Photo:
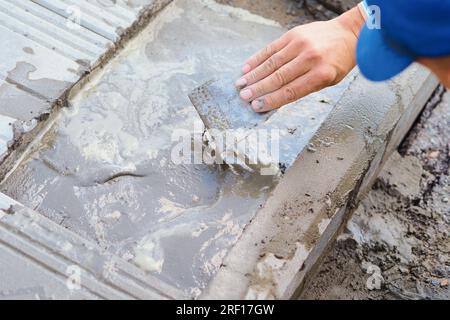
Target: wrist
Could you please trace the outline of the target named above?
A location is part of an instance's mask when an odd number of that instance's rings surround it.
[[[364,15],[361,10],[359,5],[358,5],[336,18],[337,22],[343,27],[354,34],[357,39],[358,37],[360,32],[366,20]]]

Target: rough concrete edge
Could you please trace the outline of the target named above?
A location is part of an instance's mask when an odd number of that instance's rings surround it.
[[[369,188],[386,158],[402,139],[437,85],[437,80],[425,69],[414,66],[405,73],[388,83],[379,84],[369,83],[360,76],[356,78],[313,139],[315,154],[305,149],[277,187],[265,205],[245,229],[240,239],[225,258],[221,268],[199,299],[217,299],[270,298],[287,299],[297,296],[316,267],[325,251],[365,190]],[[331,177],[320,181],[315,177]]]
[[[54,101],[50,103],[49,113],[42,114],[38,117],[39,123],[37,127],[21,136],[13,143],[3,161],[0,165],[0,181],[3,181],[16,167],[18,162],[22,160],[27,152],[33,150],[28,147],[40,132],[48,127],[48,118],[52,119],[54,114],[59,112],[60,109],[66,107],[69,96],[74,94],[83,88],[86,83],[90,81],[91,77],[99,73],[104,66],[123,49],[125,45],[129,43],[134,37],[150,23],[157,14],[174,0],[154,0],[153,2],[142,9],[137,16],[137,18],[127,29],[120,32],[118,40],[102,54],[98,58],[92,66],[90,70],[86,70],[79,80],[72,85],[68,87],[60,97]]]
[[[3,194],[0,194],[0,241],[6,243],[18,254],[25,256],[31,263],[35,263],[51,271],[55,276],[66,280],[70,274],[66,272],[75,266],[81,270],[80,284],[83,288],[102,299],[174,299],[187,298],[184,293],[166,284],[127,262],[55,223],[36,212],[23,206],[19,203]]]
[[[321,238],[319,243],[304,264],[311,267],[305,269],[303,273],[298,275],[292,286],[288,292],[293,292],[285,298],[294,297],[298,297],[302,294],[302,290],[307,286],[308,282],[314,275],[326,254],[334,242],[337,236],[356,209],[359,203],[370,190],[372,186],[375,182],[387,161],[403,140],[413,125],[428,100],[439,84],[438,80],[431,73],[425,80],[409,105],[398,121],[389,133],[387,143],[380,151],[370,163],[369,168],[359,186],[355,188],[354,192],[350,197],[345,207],[341,208],[334,217]]]

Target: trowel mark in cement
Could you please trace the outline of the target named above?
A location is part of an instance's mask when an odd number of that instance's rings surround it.
[[[179,0],[170,5],[115,59],[85,88],[70,101],[71,108],[66,111],[42,142],[41,148],[19,167],[2,186],[6,193],[87,238],[93,239],[106,248],[132,261],[166,281],[197,294],[215,273],[228,249],[235,242],[245,226],[264,202],[276,182],[272,178],[249,174],[240,176],[205,165],[175,165],[169,160],[172,146],[171,133],[177,129],[193,130],[193,122],[200,120],[186,94],[215,75],[234,72],[248,56],[282,34],[284,30],[271,22],[238,9],[233,9],[208,1]],[[288,168],[304,147],[341,95],[351,77],[338,86],[282,109],[266,123],[269,128],[279,128],[282,132],[281,160]]]

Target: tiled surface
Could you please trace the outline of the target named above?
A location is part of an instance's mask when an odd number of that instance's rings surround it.
[[[23,298],[34,299],[158,299],[181,298],[182,294],[176,290],[157,281],[148,275],[118,258],[104,251],[95,244],[85,240],[39,214],[21,205],[7,196],[0,193],[0,299],[19,299]]]
[[[79,20],[82,27],[95,33],[113,42],[117,41],[121,32],[130,26],[135,20],[140,10],[147,4],[152,1],[134,1],[141,4],[135,7],[132,5],[133,1],[99,1],[75,0],[33,0],[33,2],[48,9],[66,19],[77,16],[77,9],[80,13]]]
[[[92,70],[119,39],[121,35],[137,21],[143,13],[158,9],[171,0],[111,1],[63,0],[0,0],[0,42],[2,46],[0,53],[0,118],[6,115],[5,122],[12,118],[25,122],[49,113],[54,103],[59,99],[88,71]],[[0,148],[0,160],[5,156],[5,143]]]

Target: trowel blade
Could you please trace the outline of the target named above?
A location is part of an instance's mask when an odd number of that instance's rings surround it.
[[[189,96],[191,101],[198,112],[208,132],[207,140],[213,143],[216,156],[221,161],[225,162],[232,168],[236,169],[236,166],[248,171],[253,172],[256,170],[264,170],[265,174],[276,175],[280,172],[278,163],[269,157],[266,148],[265,143],[258,143],[258,139],[255,140],[251,132],[268,120],[275,111],[267,113],[257,113],[252,109],[250,104],[244,101],[240,98],[238,90],[234,87],[234,82],[230,76],[221,80],[212,80],[195,89]],[[232,136],[231,144],[228,143],[228,135]],[[244,133],[242,135],[238,134],[239,130]],[[236,145],[234,141],[241,142]],[[214,143],[220,141],[223,143]],[[227,143],[223,144],[225,140]]]
[[[192,91],[189,95],[190,100],[198,112],[207,129],[216,129],[220,130],[235,129],[252,129],[263,123],[269,119],[273,112],[265,113],[257,113],[252,109],[250,104],[244,101],[239,97],[239,93],[234,85],[234,81],[231,77],[218,80],[211,80]]]

